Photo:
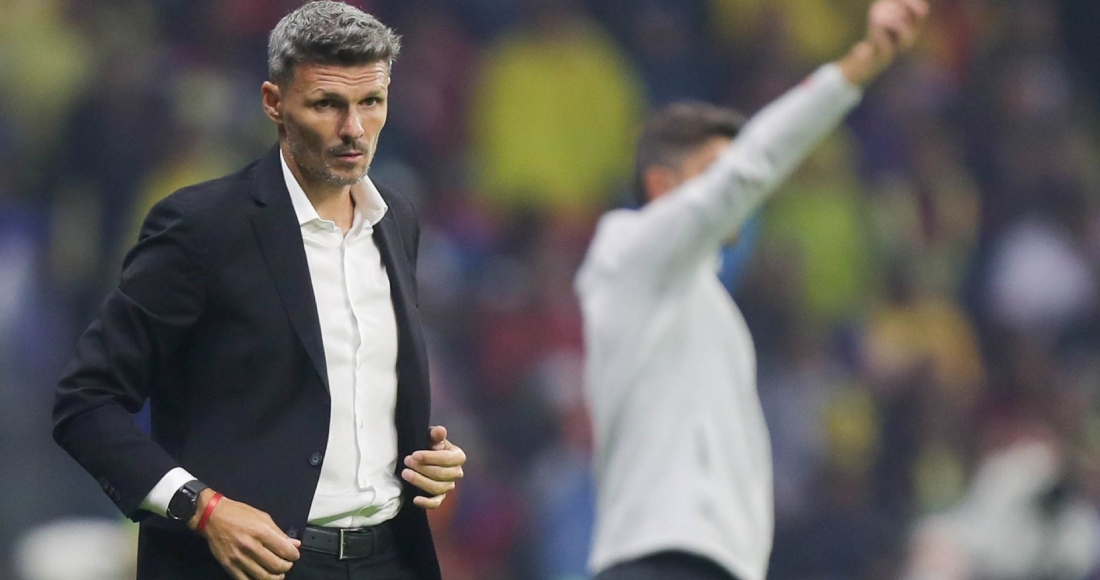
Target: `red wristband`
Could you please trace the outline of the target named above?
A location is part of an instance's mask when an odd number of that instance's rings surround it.
[[[215,493],[207,504],[199,521],[196,527],[196,531],[200,533],[204,530],[216,506],[224,496],[220,493],[216,492]]]

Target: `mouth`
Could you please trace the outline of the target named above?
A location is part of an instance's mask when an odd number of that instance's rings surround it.
[[[335,154],[336,158],[349,163],[354,163],[359,161],[365,158],[365,152],[359,151],[353,151],[349,152],[343,152]]]

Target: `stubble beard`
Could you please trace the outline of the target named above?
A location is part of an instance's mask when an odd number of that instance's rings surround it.
[[[323,184],[332,187],[347,187],[360,182],[368,174],[373,158],[373,152],[369,143],[365,143],[356,148],[364,151],[367,161],[362,170],[358,175],[347,176],[338,174],[323,164],[323,153],[317,164],[308,163],[309,154],[305,145],[292,131],[287,131],[286,135],[288,147],[295,162],[304,179],[311,182]]]

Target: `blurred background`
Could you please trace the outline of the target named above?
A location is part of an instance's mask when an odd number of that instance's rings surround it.
[[[722,276],[751,325],[760,357],[759,385],[774,444],[777,527],[770,579],[1038,580],[1100,578],[1100,125],[1100,3],[1093,0],[939,0],[919,50],[869,90],[862,105],[750,224],[727,254]],[[648,111],[675,100],[701,98],[752,113],[861,36],[866,0],[366,0],[356,2],[404,35],[404,50],[393,72],[390,117],[371,176],[412,196],[422,210],[421,309],[430,337],[435,423],[445,424],[470,457],[466,479],[433,520],[445,575],[450,580],[583,579],[593,508],[589,431],[581,388],[581,322],[571,283],[599,213],[626,200],[633,141]],[[260,109],[267,32],[301,0],[0,0],[0,578],[108,580],[131,577],[135,534],[89,476],[53,444],[48,428],[52,388],[76,340],[117,278],[121,260],[149,206],[177,188],[233,171],[273,145],[276,133]]]

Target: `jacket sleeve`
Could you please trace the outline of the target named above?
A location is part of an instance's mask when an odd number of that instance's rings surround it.
[[[98,483],[126,516],[136,520],[145,514],[138,505],[160,479],[179,464],[132,421],[155,387],[155,376],[202,314],[205,296],[202,253],[196,242],[196,233],[174,195],[154,207],[145,220],[138,243],[126,257],[119,286],[104,300],[99,316],[80,337],[74,355],[57,386],[53,417],[53,437]]]

